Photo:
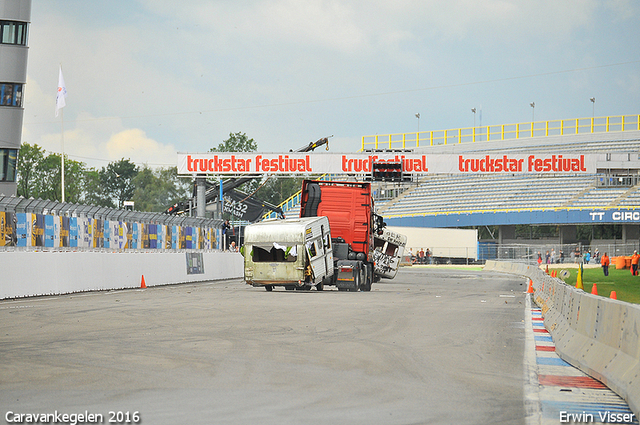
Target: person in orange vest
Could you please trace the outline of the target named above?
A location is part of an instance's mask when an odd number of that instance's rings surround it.
[[[640,255],[638,255],[637,251],[634,251],[634,253],[631,259],[632,275],[637,276],[638,276],[638,264],[640,259]]]
[[[608,276],[609,272],[608,274],[610,262],[609,256],[608,258],[606,251],[603,256],[601,258],[601,264],[603,268],[604,276]]]

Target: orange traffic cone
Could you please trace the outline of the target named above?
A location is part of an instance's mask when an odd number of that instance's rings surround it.
[[[144,289],[146,288],[146,285],[144,275],[142,275],[141,282],[141,288]]]
[[[591,290],[591,294],[596,295],[598,295],[597,289],[597,285],[598,284],[594,283]]]
[[[528,284],[528,289],[526,293],[534,293],[532,280],[530,278],[529,286]]]
[[[617,300],[617,296],[616,291],[611,291],[610,296],[611,299],[613,299]]]

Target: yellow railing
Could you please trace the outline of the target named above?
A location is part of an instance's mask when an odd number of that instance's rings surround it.
[[[409,149],[420,147],[488,141],[508,140],[524,138],[580,134],[640,130],[640,115],[615,116],[571,119],[508,124],[454,129],[366,136],[362,136],[362,150],[373,149]]]

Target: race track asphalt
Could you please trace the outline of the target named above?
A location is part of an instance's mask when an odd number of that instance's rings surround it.
[[[141,424],[182,424],[524,424],[524,278],[489,272],[435,268],[406,268],[394,279],[375,283],[371,292],[305,291],[266,290],[245,285],[241,280],[188,284],[132,290],[87,293],[0,302],[0,403],[3,423],[7,423],[7,413],[79,413],[102,414],[106,424],[112,412],[138,412]]]

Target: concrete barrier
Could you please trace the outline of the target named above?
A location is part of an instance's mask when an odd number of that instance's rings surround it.
[[[103,252],[87,251],[83,252],[59,251],[5,251],[0,254],[0,299],[45,295],[53,295],[86,291],[131,288],[140,287],[143,274],[147,286],[236,278],[243,277],[243,257],[237,253],[213,251],[195,252]],[[191,253],[196,255],[188,267],[188,258]]]
[[[640,306],[620,301],[593,295],[567,285],[559,279],[550,277],[537,267],[519,263],[486,261],[485,270],[505,272],[523,276],[532,280],[534,289],[533,300],[541,307],[545,326],[551,334],[555,344],[557,354],[564,360],[602,382],[626,400],[633,412],[640,417]]]

